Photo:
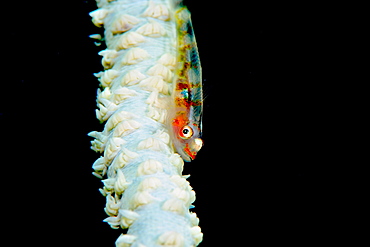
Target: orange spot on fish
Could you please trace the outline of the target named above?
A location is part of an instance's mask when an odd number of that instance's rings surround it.
[[[191,158],[193,160],[195,159],[196,153],[197,152],[191,152],[190,147],[189,149],[189,145],[190,144],[186,143],[184,150],[186,154],[188,154]]]
[[[176,88],[176,90],[180,90],[187,89],[189,88],[189,84],[187,83],[177,83]]]
[[[182,127],[186,125],[187,125],[188,121],[188,119],[185,113],[181,112],[176,116],[177,117],[173,119],[173,125],[177,127]]]

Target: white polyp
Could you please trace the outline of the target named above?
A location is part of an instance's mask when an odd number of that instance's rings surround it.
[[[185,190],[178,188],[176,188],[172,190],[171,194],[181,200],[182,200],[187,203],[189,201],[190,197],[191,196],[189,192]]]
[[[148,98],[147,98],[145,102],[148,104],[153,106],[162,108],[163,106],[162,104],[161,106],[158,95],[158,91],[157,90],[153,90],[150,94]]]
[[[111,131],[111,130],[117,126],[117,124],[124,120],[125,120],[129,119],[133,117],[133,114],[129,112],[125,111],[117,111],[109,118],[105,126],[104,131],[107,132]]]
[[[176,65],[176,57],[174,55],[167,53],[163,55],[162,55],[158,61],[158,63],[163,65],[167,67],[171,70],[174,70]]]
[[[139,219],[139,214],[136,213],[136,212],[129,210],[120,209],[119,212],[124,218],[132,220],[132,221],[137,219],[138,217]]]
[[[161,64],[156,64],[147,71],[148,74],[150,75],[157,76],[161,76],[164,80],[168,82],[172,82],[173,74],[171,70],[167,67]]]
[[[155,199],[148,191],[140,191],[142,192],[138,192],[133,196],[132,205],[132,209],[135,209],[140,206],[147,204],[151,202]]]
[[[102,221],[107,222],[110,226],[110,227],[114,229],[118,229],[120,224],[120,219],[119,217],[111,216],[112,217],[108,217]]]
[[[115,182],[116,179],[114,178],[109,178],[102,180],[103,183],[105,188],[109,191],[113,190]]]
[[[138,188],[139,191],[152,190],[157,189],[160,185],[161,187],[162,183],[160,179],[155,177],[147,177],[141,182]]]
[[[119,206],[113,197],[109,194],[106,197],[106,204],[105,211],[108,215],[112,216],[116,216],[118,213]]]
[[[131,86],[136,84],[143,79],[147,77],[146,76],[138,70],[131,70],[124,74],[121,84],[122,86],[126,85]]]
[[[115,156],[118,152],[120,148],[120,145],[124,144],[125,142],[124,140],[120,138],[112,137],[113,138],[109,138],[108,142],[104,151],[104,156],[107,160],[111,161]]]
[[[107,167],[105,163],[105,161],[103,157],[101,157],[97,159],[94,163],[92,167],[97,174],[105,175],[105,174]]]
[[[163,124],[165,124],[167,116],[167,111],[166,109],[162,109],[154,107],[150,105],[148,108],[147,116]]]
[[[131,65],[136,64],[140,62],[149,57],[149,53],[145,50],[138,47],[136,48],[132,48],[128,50],[125,54],[123,59],[122,60],[122,64],[125,65]]]
[[[132,31],[133,32],[128,32],[124,34],[123,33],[121,37],[118,41],[117,44],[117,48],[120,49],[125,49],[136,46],[141,43],[145,41],[145,37],[140,34],[136,32]]]
[[[121,227],[124,228],[128,228],[135,220],[139,218],[139,214],[131,210],[127,210],[121,209],[119,210],[119,214],[121,218]]]
[[[146,24],[137,29],[137,33],[139,33],[145,36],[153,37],[157,38],[158,37],[164,36],[166,34],[166,30],[156,21],[152,20],[149,20],[149,23]]]
[[[171,198],[164,202],[162,208],[164,210],[173,212],[178,214],[183,215],[186,211],[185,205],[183,201],[179,199],[175,198]]]
[[[166,95],[170,93],[168,83],[167,83],[164,81],[162,76],[151,76],[141,81],[139,85],[145,90],[151,91],[156,90],[161,93]]]
[[[170,177],[170,180],[174,183],[180,188],[191,188],[189,182],[184,178],[178,175],[174,175]]]
[[[139,176],[146,175],[154,174],[155,173],[164,171],[163,170],[163,165],[159,162],[155,160],[151,159],[145,161],[138,166],[138,171],[137,171]]]
[[[154,135],[154,136],[163,142],[168,145],[170,142],[170,137],[168,133],[160,129],[159,130],[158,129]]]
[[[102,121],[104,121],[108,119],[117,109],[117,105],[114,103],[106,99],[102,98],[100,98],[98,103],[99,111]]]
[[[184,240],[182,235],[178,233],[173,231],[163,233],[161,236],[159,236],[157,243],[162,246],[181,247],[185,246],[184,245]]]
[[[135,25],[140,22],[140,20],[134,16],[123,14],[121,15],[120,15],[116,18],[113,21],[111,30],[114,34],[121,33],[125,32],[131,29]]]
[[[199,219],[196,214],[197,213],[193,212],[191,213],[190,214],[190,219],[192,226],[196,226],[199,225]]]
[[[116,244],[117,247],[127,247],[131,246],[131,244],[135,241],[137,237],[133,235],[125,234],[121,234],[121,236],[117,239]]]
[[[203,235],[199,226],[193,226],[190,230],[193,237],[195,241],[196,246],[197,245],[202,241]]]
[[[130,134],[133,131],[139,128],[141,125],[140,123],[134,120],[125,120],[127,121],[123,121],[118,124],[117,125],[113,132],[113,136],[120,137]]]
[[[112,95],[111,91],[109,87],[106,87],[102,92],[99,88],[97,94],[97,101],[100,102],[101,102],[102,99],[110,99]]]
[[[114,91],[113,97],[113,101],[117,104],[119,104],[121,103],[128,98],[137,94],[136,91],[132,90],[129,89],[124,87],[125,88],[120,88]]]
[[[117,169],[117,175],[115,185],[114,184],[115,193],[118,195],[122,194],[127,187],[128,187],[130,183],[128,183],[121,169]]]
[[[173,164],[178,170],[180,174],[181,174],[183,170],[184,162],[180,155],[176,153],[170,156],[170,160],[171,164]],[[188,182],[185,180],[184,178],[185,182]]]
[[[202,234],[198,226],[199,220],[195,213],[190,212],[189,208],[195,199],[195,193],[182,173],[184,162],[180,155],[174,151],[167,126],[167,117],[173,100],[171,95],[176,64],[176,53],[177,35],[173,15],[177,0],[97,0],[99,9],[90,13],[96,26],[104,26],[105,31],[104,38],[96,34],[90,37],[106,42],[107,48],[99,53],[102,57],[103,71],[95,74],[100,83],[97,95],[97,118],[106,125],[99,131],[93,131],[88,134],[94,138],[91,148],[102,155],[93,163],[94,175],[102,179],[103,187],[99,191],[106,199],[105,211],[108,216],[105,220],[113,229],[128,228],[127,234],[121,234],[116,241],[117,247],[158,247],[162,246],[183,247],[195,246],[202,240]]]
[[[144,15],[145,16],[161,19],[159,20],[168,20],[170,17],[168,6],[162,4],[158,4],[154,2],[156,1],[149,1],[149,7],[145,10]]]
[[[90,12],[90,16],[92,17],[92,21],[95,25],[99,27],[103,25],[104,21],[104,19],[107,15],[108,14],[108,10],[106,9],[97,9],[97,10]]]

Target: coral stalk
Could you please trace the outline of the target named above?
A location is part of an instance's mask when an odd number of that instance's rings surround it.
[[[106,198],[105,212],[110,216],[104,220],[114,229],[127,229],[127,234],[123,234],[116,240],[116,246],[150,247],[161,246],[176,246],[180,247],[195,246],[201,242],[203,235],[198,225],[199,221],[195,213],[188,211],[195,199],[195,193],[182,173],[184,161],[174,150],[166,123],[170,105],[176,59],[176,27],[173,16],[178,1],[168,0],[97,0],[98,9],[90,13],[94,24],[105,29],[105,40],[107,48],[99,53],[102,57],[103,71],[95,74],[100,82],[97,98],[98,109],[96,113],[98,119],[106,124],[101,132],[94,131],[88,134],[96,139],[92,141],[92,149],[103,154],[93,165],[94,175],[102,179],[104,186],[100,191]],[[98,34],[91,37],[102,40]]]

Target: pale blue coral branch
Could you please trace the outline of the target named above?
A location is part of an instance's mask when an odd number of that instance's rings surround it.
[[[172,81],[176,64],[176,29],[173,16],[174,5],[179,1],[169,0],[119,0],[115,1],[97,0],[98,9],[90,13],[95,25],[104,27],[107,49],[100,52],[104,71],[96,74],[100,83],[97,97],[98,109],[96,113],[98,119],[105,124],[103,130],[88,134],[96,139],[92,142],[92,149],[103,154],[93,165],[94,175],[102,179],[104,186],[100,191],[107,198],[105,210],[108,216],[105,220],[113,229],[128,228],[127,234],[123,234],[116,240],[116,246],[149,247],[164,246],[185,247],[198,245],[202,239],[202,234],[198,225],[199,221],[195,213],[188,211],[195,199],[195,193],[182,173],[184,163],[181,157],[174,151],[166,125],[167,113],[170,106]],[[100,40],[100,35],[93,35],[92,38]]]

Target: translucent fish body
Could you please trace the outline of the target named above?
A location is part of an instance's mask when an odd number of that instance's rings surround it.
[[[197,153],[201,148],[203,144],[201,138],[201,120],[203,99],[202,90],[202,85],[201,68],[198,51],[192,26],[189,11],[184,7],[179,7],[175,13],[175,18],[177,30],[177,65],[175,73],[173,93],[173,106],[170,113],[170,123],[172,130],[172,138],[175,149],[182,157],[186,161],[190,161],[194,159]]]

